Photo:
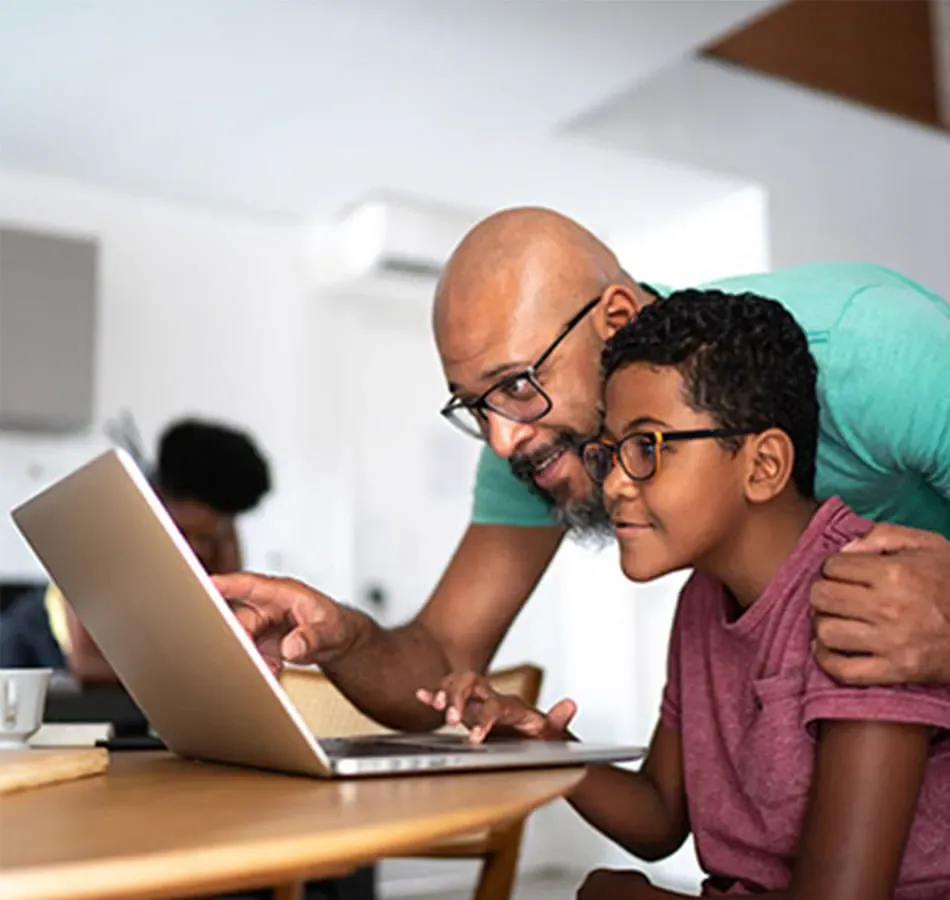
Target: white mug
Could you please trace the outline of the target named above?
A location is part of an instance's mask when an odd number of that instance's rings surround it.
[[[27,668],[23,669],[0,669],[0,749],[22,749],[26,747],[28,739],[41,727],[48,685],[52,674],[52,669]]]

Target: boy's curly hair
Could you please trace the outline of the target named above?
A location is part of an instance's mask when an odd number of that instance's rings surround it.
[[[790,438],[796,452],[792,480],[803,497],[813,497],[818,430],[817,367],[802,329],[788,311],[776,301],[750,293],[734,294],[716,290],[681,290],[646,306],[637,317],[614,335],[604,347],[602,362],[606,378],[623,366],[637,362],[676,367],[683,379],[687,402],[694,410],[708,412],[720,427],[764,430],[773,427],[783,430]],[[736,448],[741,439],[724,441]]]

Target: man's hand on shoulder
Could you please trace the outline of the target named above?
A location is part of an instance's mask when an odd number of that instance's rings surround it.
[[[829,675],[843,682],[857,685],[907,683],[950,683],[950,542],[938,534],[882,523],[826,561],[821,578],[812,586],[811,601],[815,613],[816,659]]]

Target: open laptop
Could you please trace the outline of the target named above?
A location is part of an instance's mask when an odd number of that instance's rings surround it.
[[[325,777],[375,775],[399,772],[567,765],[638,759],[645,752],[639,747],[503,739],[471,746],[462,735],[404,734],[325,739],[312,734],[190,549],[138,467],[124,450],[109,450],[13,510],[13,520],[168,749],[182,756]]]

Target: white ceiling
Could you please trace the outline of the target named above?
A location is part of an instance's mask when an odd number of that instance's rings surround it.
[[[144,194],[261,214],[318,218],[378,188],[410,192],[486,208],[515,202],[548,202],[602,223],[617,218],[617,204],[641,204],[628,218],[673,212],[736,188],[738,181],[595,146],[577,135],[565,136],[559,126],[685,56],[695,48],[773,4],[774,0],[642,0],[635,2],[503,2],[496,0],[189,0],[5,0],[0,8],[0,164],[51,173]]]

